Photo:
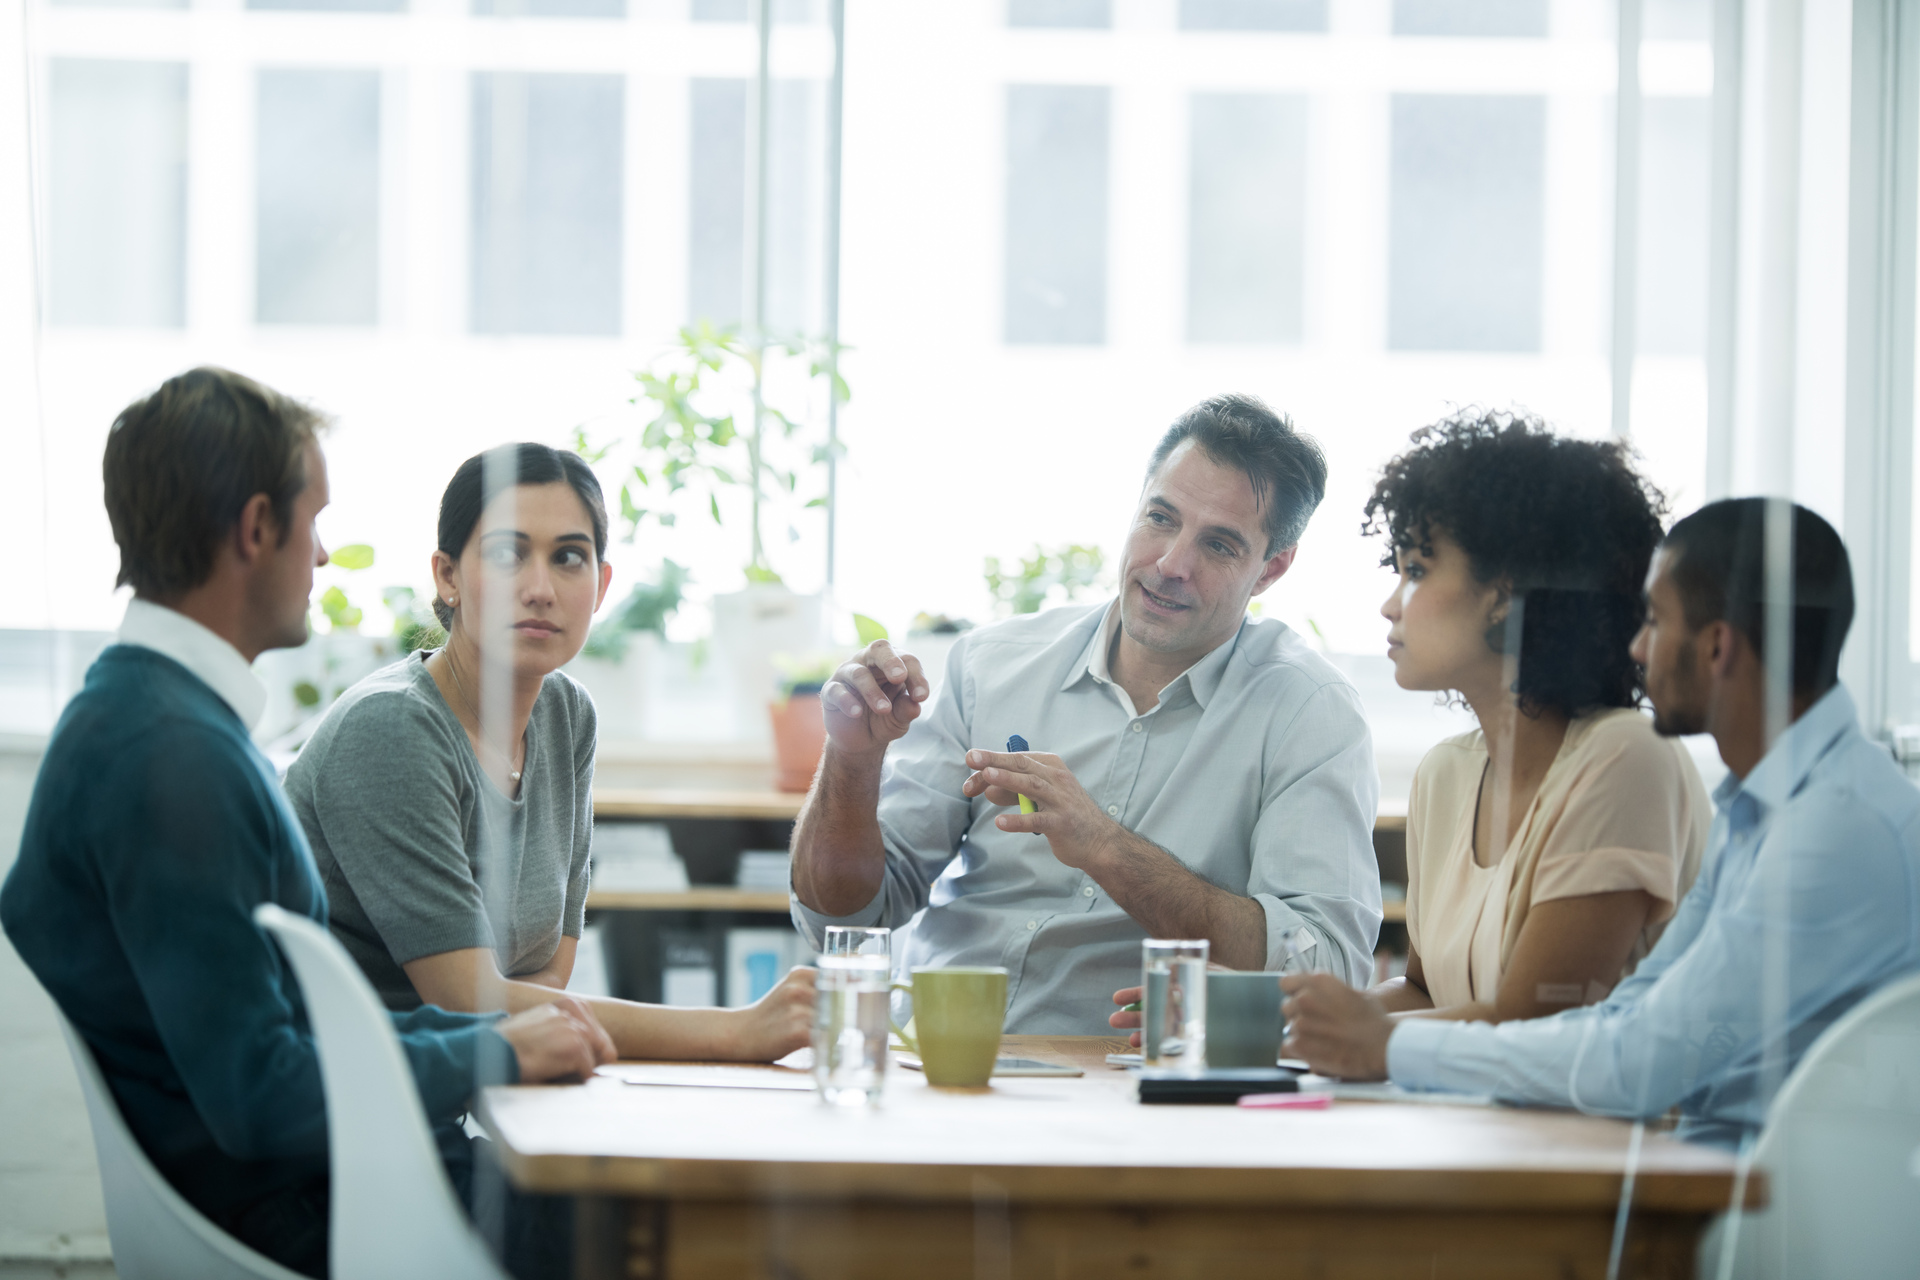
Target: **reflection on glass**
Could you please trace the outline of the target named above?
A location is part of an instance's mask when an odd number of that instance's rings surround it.
[[[1191,100],[1188,338],[1197,342],[1298,342],[1302,335],[1307,99],[1300,95],[1194,94]]]
[[[1009,344],[1101,344],[1106,335],[1108,168],[1110,89],[1093,86],[1011,85],[1007,97],[1005,337]]]
[[[1400,36],[1507,37],[1545,37],[1548,33],[1548,0],[1394,0],[1393,33]]]
[[[691,129],[689,199],[688,317],[724,324],[738,324],[746,317],[747,149],[748,81],[738,79],[696,79],[690,82]],[[822,133],[824,85],[817,80],[773,80],[769,108],[767,324],[774,332],[813,330],[820,296],[819,267]]]
[[[691,0],[689,15],[693,22],[747,22],[753,19],[752,0]],[[821,5],[818,0],[770,0],[774,7],[772,15],[776,23],[810,23],[820,20]]]
[[[407,8],[407,0],[246,0],[246,8],[257,10],[359,12],[401,12]]]
[[[256,238],[257,318],[264,323],[373,324],[377,318],[378,279],[380,80],[376,70],[272,70],[259,72],[256,132],[257,227]]]
[[[1706,341],[1711,105],[1706,98],[1658,98],[1643,100],[1641,122],[1640,225],[1636,325],[1638,350],[1645,355],[1704,357]]]
[[[185,320],[187,69],[184,63],[54,58],[50,73],[49,239],[50,317],[54,324],[179,328]]]
[[[1327,30],[1327,0],[1181,0],[1179,8],[1179,26],[1191,30],[1253,30],[1299,32],[1321,32]]]
[[[482,72],[473,74],[473,149],[472,328],[481,333],[618,334],[621,328],[623,118],[624,85],[620,76]]]
[[[1546,99],[1526,96],[1396,95],[1392,100],[1389,347],[1399,350],[1538,351],[1542,331]]]
[[[622,18],[626,16],[627,8],[626,0],[472,0],[474,14],[503,17],[523,16],[546,17]]]

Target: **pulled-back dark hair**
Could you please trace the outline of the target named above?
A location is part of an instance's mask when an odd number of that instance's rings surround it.
[[[1643,587],[1652,554],[1659,541],[1666,500],[1634,467],[1630,450],[1621,442],[1581,440],[1555,434],[1536,418],[1523,414],[1468,409],[1412,434],[1413,448],[1388,463],[1365,508],[1363,534],[1386,533],[1390,545],[1381,563],[1391,568],[1399,551],[1411,548],[1431,556],[1433,533],[1442,531],[1463,549],[1479,582],[1510,578],[1521,630],[1515,692],[1522,712],[1535,717],[1550,707],[1572,717],[1605,707],[1639,706],[1644,676],[1628,652],[1643,617]],[[1506,652],[1506,626],[1489,630],[1486,643],[1496,652]]]
[[[597,560],[604,560],[608,535],[608,518],[601,488],[590,466],[577,454],[536,443],[504,445],[469,458],[456,470],[443,495],[438,517],[438,550],[457,561],[467,545],[487,503],[502,492],[516,486],[566,482],[579,497],[589,516]],[[443,628],[452,628],[454,610],[436,596],[432,606]]]
[[[1817,513],[1782,499],[1751,497],[1709,503],[1676,523],[1663,543],[1673,554],[1667,570],[1680,595],[1687,624],[1695,632],[1712,621],[1725,620],[1746,636],[1757,654],[1764,657],[1768,605],[1767,520],[1769,507],[1777,503],[1790,518],[1791,668],[1794,693],[1821,695],[1837,683],[1840,652],[1856,610],[1849,557],[1837,532]]]
[[[1179,444],[1190,438],[1217,463],[1239,469],[1246,474],[1263,509],[1263,525],[1268,537],[1267,556],[1296,545],[1325,493],[1327,464],[1317,441],[1296,431],[1291,421],[1251,395],[1230,394],[1209,398],[1182,414],[1165,433],[1154,450],[1148,472],[1150,478]]]

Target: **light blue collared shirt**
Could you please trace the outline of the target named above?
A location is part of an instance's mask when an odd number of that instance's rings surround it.
[[[1574,1107],[1593,1114],[1651,1118],[1678,1104],[1683,1137],[1732,1147],[1763,1123],[1774,1092],[1820,1033],[1867,993],[1920,967],[1920,794],[1881,747],[1863,736],[1850,695],[1836,685],[1785,732],[1743,781],[1730,775],[1714,792],[1717,810],[1701,875],[1652,953],[1603,1003],[1539,1020],[1499,1024],[1403,1019],[1388,1041],[1389,1076],[1403,1087],[1489,1093],[1507,1101]]]
[[[1036,751],[1057,753],[1105,812],[1225,891],[1252,897],[1267,915],[1267,968],[1281,969],[1287,934],[1303,927],[1316,943],[1309,960],[1357,985],[1369,980],[1382,905],[1371,835],[1378,788],[1368,728],[1354,686],[1281,622],[1252,621],[1160,691],[1157,705],[1141,714],[1108,669],[1107,652],[1117,626],[1117,605],[1061,608],[969,633],[953,648],[940,694],[888,753],[877,811],[888,860],[881,889],[865,908],[848,917],[827,917],[792,899],[799,930],[817,945],[826,924],[914,926],[895,948],[895,965],[999,965],[1009,969],[1009,1033],[1106,1033],[1115,989],[1139,984],[1142,929],[1089,874],[1058,862],[1044,837],[999,831],[996,805],[962,795],[968,749],[1004,750],[1009,734],[1022,734]]]

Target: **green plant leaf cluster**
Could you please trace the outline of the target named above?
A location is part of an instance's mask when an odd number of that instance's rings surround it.
[[[1021,558],[1017,570],[1004,566],[999,557],[985,557],[984,579],[998,609],[1003,613],[1016,615],[1038,612],[1057,589],[1068,603],[1098,587],[1104,564],[1104,554],[1098,546],[1070,544],[1047,550],[1036,544],[1031,555]]]
[[[383,601],[394,618],[394,636],[403,655],[424,649],[436,649],[445,644],[446,634],[428,605],[421,600],[413,588],[405,586],[389,586],[382,591]]]
[[[591,632],[583,651],[587,656],[616,661],[623,656],[631,636],[649,631],[664,639],[665,624],[683,602],[685,585],[691,580],[690,570],[667,558],[654,581],[637,583],[622,602],[611,610],[605,620]]]
[[[630,542],[645,522],[672,528],[684,503],[676,499],[686,489],[706,498],[703,507],[716,524],[724,523],[720,496],[728,491],[744,491],[751,503],[747,581],[780,582],[768,558],[763,526],[776,504],[820,507],[828,503],[824,495],[802,501],[798,493],[804,473],[843,452],[839,446],[804,441],[802,422],[783,407],[766,402],[763,395],[769,358],[806,359],[809,380],[829,376],[834,397],[844,403],[851,395],[836,367],[840,345],[802,336],[766,337],[757,345],[736,328],[703,321],[681,329],[675,344],[648,368],[634,373],[641,393],[630,401],[649,415],[635,438],[595,443],[583,428],[575,429],[574,449],[596,465],[624,449],[627,469],[618,491],[619,514]],[[787,525],[788,541],[798,540],[798,530]]]

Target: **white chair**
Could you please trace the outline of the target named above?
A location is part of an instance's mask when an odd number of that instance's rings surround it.
[[[257,907],[254,920],[276,938],[298,976],[318,1048],[327,1103],[332,1178],[330,1236],[331,1272],[344,1280],[508,1280],[472,1226],[443,1168],[411,1073],[387,1013],[354,961],[322,926],[269,904]]]
[[[1775,1098],[1754,1149],[1753,1166],[1766,1172],[1771,1190],[1767,1209],[1718,1218],[1703,1241],[1697,1274],[1706,1280],[1726,1275],[1723,1249],[1733,1246],[1731,1274],[1741,1280],[1802,1280],[1807,1277],[1908,1278],[1920,1271],[1920,974],[1892,983],[1859,1002],[1816,1040]]]
[[[58,1021],[74,1062],[90,1118],[103,1189],[115,1270],[121,1280],[306,1280],[244,1245],[211,1223],[173,1188],[153,1165],[128,1128],[88,1044],[63,1015]]]

